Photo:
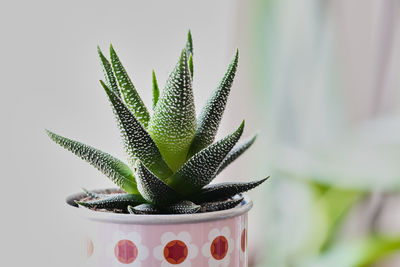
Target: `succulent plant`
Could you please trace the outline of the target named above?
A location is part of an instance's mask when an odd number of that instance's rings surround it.
[[[108,194],[99,194],[85,190],[88,197],[76,203],[87,208],[109,210],[135,214],[177,214],[213,211],[231,208],[239,204],[242,200],[241,193],[249,190],[263,183],[268,178],[246,183],[232,183],[210,184],[221,171],[242,154],[254,143],[256,136],[237,144],[244,128],[244,122],[232,133],[213,144],[224,111],[238,64],[238,50],[236,53],[220,83],[207,102],[197,120],[192,88],[193,70],[193,48],[191,34],[189,30],[186,46],[181,52],[179,60],[167,81],[161,96],[156,77],[153,70],[153,111],[151,115],[141,99],[112,45],[110,47],[110,62],[98,47],[98,51],[106,82],[100,82],[107,95],[119,126],[130,166],[110,155],[92,147],[47,131],[47,133],[52,140],[91,164],[103,173],[122,189],[120,193]]]

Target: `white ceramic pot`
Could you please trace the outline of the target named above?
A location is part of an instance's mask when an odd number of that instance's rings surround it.
[[[229,267],[247,267],[247,226],[248,212],[252,206],[251,200],[246,196],[241,204],[232,209],[214,212],[179,215],[142,215],[120,214],[106,212],[94,211],[84,208],[78,208],[74,201],[83,198],[84,193],[73,195],[67,198],[67,202],[83,220],[86,246],[86,266],[107,267],[120,266],[149,267],[153,266],[170,267],[176,266],[191,267]]]

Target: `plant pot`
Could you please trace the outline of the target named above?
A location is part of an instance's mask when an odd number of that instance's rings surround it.
[[[232,209],[214,212],[179,215],[134,215],[95,211],[83,208],[78,208],[74,201],[84,198],[84,193],[68,196],[67,203],[85,220],[81,224],[86,224],[85,231],[87,267],[91,265],[98,267],[126,266],[145,267],[157,266],[166,267],[179,266],[192,267],[219,266],[240,267],[247,266],[247,226],[248,212],[252,206],[251,200],[246,196],[241,204]]]

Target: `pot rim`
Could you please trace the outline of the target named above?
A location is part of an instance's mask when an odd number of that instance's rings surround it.
[[[78,215],[92,221],[104,222],[105,223],[125,224],[148,225],[182,224],[207,222],[211,221],[224,220],[242,215],[248,212],[253,207],[253,203],[247,195],[243,195],[244,199],[239,205],[234,208],[226,210],[211,212],[191,214],[142,215],[124,214],[120,214],[108,212],[95,211],[85,208],[81,208],[73,201],[79,200],[86,196],[84,192],[83,192],[71,195],[66,198],[66,203],[75,210]],[[104,190],[116,191],[119,189],[101,189],[92,191],[97,193],[104,192]]]

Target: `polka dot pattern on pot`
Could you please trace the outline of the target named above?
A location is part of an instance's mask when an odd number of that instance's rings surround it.
[[[247,263],[247,220],[225,219],[223,223],[207,222],[205,228],[203,224],[165,225],[153,225],[139,226],[133,225],[103,224],[97,230],[94,226],[85,233],[85,246],[83,251],[86,259],[85,266],[98,267],[121,267],[125,266],[136,267],[158,266],[163,267],[244,267]]]

